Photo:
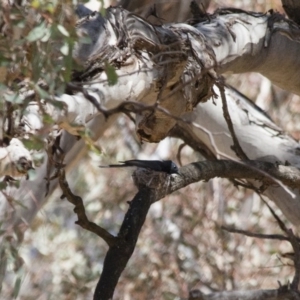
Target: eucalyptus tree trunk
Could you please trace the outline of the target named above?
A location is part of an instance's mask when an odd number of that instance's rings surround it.
[[[189,136],[187,143],[196,144],[211,158],[239,159],[236,151],[232,150],[233,141],[223,114],[222,103],[219,91],[220,83],[219,74],[226,73],[259,72],[279,86],[300,95],[299,80],[299,30],[295,24],[276,14],[251,13],[233,9],[220,10],[208,18],[194,16],[189,23],[174,23],[154,26],[144,19],[121,8],[108,8],[106,18],[90,11],[83,6],[78,6],[77,13],[80,17],[78,24],[79,35],[87,35],[91,40],[90,44],[79,43],[74,52],[75,60],[84,66],[84,71],[76,74],[68,88],[68,93],[57,96],[55,100],[65,103],[63,110],[46,103],[43,109],[50,114],[58,126],[70,133],[64,133],[61,142],[61,148],[68,154],[76,140],[72,136],[91,123],[99,138],[107,125],[104,116],[110,119],[115,112],[135,112],[137,116],[137,133],[141,140],[152,142],[158,142],[172,133],[176,135],[176,128],[184,131]],[[237,138],[247,158],[267,161],[299,167],[299,144],[284,133],[260,110],[243,96],[229,87],[225,87],[226,101]],[[270,186],[263,193],[275,202],[290,221],[296,225],[300,225],[300,200],[298,191],[280,186]],[[17,225],[21,218],[30,222],[38,211],[32,199],[39,199],[43,204],[46,186],[44,179],[47,167],[45,162],[34,182],[23,182],[17,194],[33,204],[30,213],[21,211],[21,216],[16,217]],[[42,114],[38,105],[33,102],[28,107],[28,111],[23,120],[25,133],[43,129]],[[114,66],[118,77],[117,83],[112,86],[107,69],[108,65]],[[66,161],[72,161],[75,151],[67,155]],[[53,181],[50,186],[55,187],[57,182]]]

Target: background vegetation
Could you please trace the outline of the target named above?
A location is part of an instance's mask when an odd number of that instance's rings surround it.
[[[250,191],[235,187],[227,180],[214,179],[207,183],[194,184],[171,195],[153,205],[143,228],[134,253],[117,287],[115,299],[133,300],[137,299],[176,299],[187,298],[189,289],[198,288],[204,292],[228,289],[258,289],[275,287],[278,278],[288,281],[292,275],[292,270],[287,259],[279,255],[291,250],[286,242],[260,240],[226,232],[220,229],[221,225],[232,225],[255,232],[272,233],[280,232],[276,223],[259,196]],[[105,242],[74,224],[76,219],[72,205],[65,200],[60,200],[61,190],[56,190],[27,230],[22,245],[15,249],[9,242],[9,236],[2,243],[0,256],[8,258],[0,262],[0,278],[2,282],[1,299],[43,300],[48,299],[91,299],[101,271],[104,256],[107,250]],[[57,1],[35,0],[31,2],[21,1],[10,8],[6,2],[2,1],[0,34],[0,79],[1,111],[10,109],[15,118],[27,103],[20,103],[18,92],[24,84],[31,86],[42,98],[62,92],[76,63],[72,59],[72,50],[76,39],[75,28],[74,2],[65,0],[63,4]],[[141,145],[135,136],[133,123],[123,115],[96,144],[104,151],[100,154],[92,151],[78,163],[68,175],[68,180],[74,193],[83,198],[90,219],[113,233],[117,232],[128,206],[127,202],[135,193],[130,171],[119,169],[98,169],[99,164],[132,158],[171,159],[178,162],[178,151],[181,141],[167,138],[158,145],[148,144]],[[299,98],[275,87],[266,79],[256,74],[229,76],[228,81],[270,114],[276,123],[296,138],[300,136],[299,119],[300,104]],[[254,11],[267,11],[270,7],[281,11],[280,1],[212,0],[209,12],[221,6],[231,6]],[[203,159],[186,145],[179,155],[183,164]],[[44,136],[34,136],[29,144],[33,148],[41,148]],[[4,94],[5,87],[10,87],[16,93]],[[47,90],[41,87],[43,82],[48,86]],[[171,5],[176,5],[176,1],[168,0]],[[51,122],[51,118],[47,117],[44,122]],[[14,201],[13,205],[25,205]]]

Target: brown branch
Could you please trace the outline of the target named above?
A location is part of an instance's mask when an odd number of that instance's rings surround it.
[[[139,191],[131,202],[128,211],[125,216],[117,238],[109,236],[113,242],[109,243],[109,248],[104,261],[103,270],[95,291],[94,300],[107,300],[113,297],[114,291],[119,279],[133,252],[140,232],[151,204],[168,194],[192,183],[201,180],[208,180],[214,177],[239,178],[256,179],[260,181],[265,181],[270,184],[275,184],[271,178],[264,175],[260,172],[265,172],[276,178],[278,178],[286,183],[300,185],[300,171],[290,167],[283,166],[282,170],[276,165],[270,163],[253,161],[248,161],[242,165],[240,162],[228,161],[203,161],[205,162],[194,163],[180,168],[180,175],[173,175],[159,176],[163,182],[159,185],[155,182],[155,188],[146,187],[147,182],[139,185]],[[64,179],[64,174],[62,173],[59,178],[64,194],[76,207],[80,207],[84,209],[81,198],[73,195]],[[88,224],[92,224],[87,219],[83,209],[82,211],[83,217],[87,220]],[[74,209],[77,214],[79,210]],[[96,234],[99,230],[97,225],[97,227]],[[150,180],[152,183],[156,180]],[[102,231],[100,235],[103,238]],[[292,175],[288,172],[293,172]]]
[[[264,239],[273,239],[289,241],[293,247],[294,253],[292,256],[293,262],[294,260],[295,274],[293,280],[289,288],[293,291],[298,291],[298,287],[300,282],[300,240],[293,232],[292,229],[288,229],[283,222],[276,213],[265,200],[261,197],[262,201],[266,204],[271,213],[276,220],[280,227],[282,231],[286,233],[287,236],[280,235],[274,234],[260,234],[238,229],[226,227],[227,226],[221,226],[222,229],[229,232],[241,234],[252,237]]]
[[[159,191],[159,199],[170,193],[180,189],[188,185],[202,180],[207,181],[215,177],[218,177],[232,179],[250,179],[270,185],[278,185],[279,181],[291,188],[299,188],[300,184],[300,171],[296,168],[287,166],[277,165],[267,162],[255,161],[249,160],[245,162],[239,162],[223,160],[216,160],[214,161],[205,161],[189,164],[179,169],[180,176],[175,176],[171,182],[167,191]]]
[[[181,156],[181,152],[186,145],[187,147],[187,144],[185,143],[183,143],[179,145],[177,152],[176,158],[179,164],[179,166],[182,166]]]
[[[74,212],[78,215],[78,221],[74,222],[79,225],[83,228],[89,231],[94,233],[103,239],[108,245],[110,247],[116,244],[116,242],[117,238],[112,235],[107,231],[103,228],[94,223],[89,221],[86,215],[85,210],[82,199],[78,196],[74,195],[71,191],[65,177],[65,173],[63,169],[58,172],[59,182],[60,186],[63,192],[63,196],[61,197],[66,197],[68,201],[75,205]]]
[[[293,290],[298,291],[298,287],[300,282],[300,249],[299,238],[295,236],[295,235],[292,230],[293,229],[288,229],[283,222],[267,202],[262,199],[263,201],[267,206],[273,216],[276,220],[280,227],[282,231],[286,233],[287,237],[287,239],[291,244],[293,248],[294,253],[293,258],[295,270],[295,274],[293,280],[291,284],[291,290]]]
[[[287,232],[289,238],[289,242],[290,242],[293,248],[294,252],[294,257],[293,262],[294,260],[295,274],[293,280],[291,284],[291,289],[296,291],[300,290],[297,288],[299,287],[300,279],[300,245],[298,239],[290,228]]]
[[[246,236],[253,237],[261,239],[271,239],[278,240],[289,241],[289,238],[285,236],[277,234],[264,234],[254,233],[249,231],[237,229],[232,227],[222,226],[221,225],[221,229],[225,230],[231,233],[234,233],[241,234]],[[300,239],[298,239],[298,242],[300,242]]]
[[[222,101],[223,109],[223,114],[232,137],[234,145],[230,147],[232,148],[232,149],[241,160],[248,160],[247,156],[240,145],[234,129],[233,125],[228,109],[227,104],[224,87],[224,83],[222,78],[220,77],[218,81],[216,83],[217,87],[219,88]]]
[[[94,96],[90,95],[86,89],[83,86],[72,83],[68,83],[68,87],[73,90],[79,92],[81,92],[87,100],[91,103],[97,108],[98,112],[102,113],[107,120],[110,117],[115,114],[122,113],[129,115],[130,112],[138,114],[146,111],[153,112],[156,110],[158,110],[170,115],[171,115],[168,111],[162,108],[156,104],[152,105],[147,105],[139,102],[133,101],[125,101],[120,103],[120,104],[113,108],[109,109],[107,109],[100,104]]]
[[[216,155],[209,149],[207,145],[206,145],[201,141],[196,138],[193,133],[189,132],[188,130],[184,130],[182,126],[181,127],[179,122],[179,124],[177,123],[170,131],[168,136],[182,139],[185,143],[193,149],[198,152],[204,157],[209,160],[214,160],[216,159]]]
[[[147,188],[141,188],[134,198],[129,204],[129,208],[125,216],[119,232],[117,242],[109,248],[104,261],[103,270],[95,291],[93,300],[105,300],[112,299],[114,291],[120,276],[127,264],[133,252],[141,229],[144,223],[146,216],[151,205],[156,200],[155,195],[155,191]]]
[[[130,205],[123,222],[117,237],[112,236],[109,232],[94,223],[89,221],[85,213],[85,210],[82,199],[72,193],[65,178],[65,172],[59,169],[58,173],[59,183],[63,193],[62,197],[66,197],[68,201],[75,205],[74,212],[78,215],[78,220],[76,223],[85,229],[94,233],[106,241],[109,247],[109,249],[106,255],[103,266],[103,270],[94,294],[94,300],[105,300],[112,299],[114,291],[120,276],[127,264],[134,250],[140,232],[151,204],[156,201],[156,190],[152,190],[146,187],[142,187],[131,202],[129,202]]]

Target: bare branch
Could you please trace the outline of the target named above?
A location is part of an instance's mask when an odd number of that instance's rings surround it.
[[[280,235],[274,234],[263,234],[253,233],[248,231],[236,229],[231,227],[231,228],[225,226],[221,226],[221,228],[229,232],[241,234],[252,237],[263,239],[273,239],[289,241],[293,247],[294,253],[292,256],[294,262],[295,270],[295,274],[292,282],[290,287],[292,291],[298,291],[298,289],[300,278],[300,238],[296,237],[291,229],[287,228],[284,223],[270,206],[261,196],[262,201],[266,204],[274,218],[275,218],[280,227],[282,231],[286,233],[287,236]]]
[[[293,248],[294,253],[293,258],[295,269],[295,274],[293,280],[291,284],[291,289],[297,291],[298,291],[298,288],[300,280],[300,249],[299,238],[295,236],[295,235],[292,230],[293,229],[288,229],[283,222],[267,202],[262,199],[269,209],[271,213],[276,220],[280,227],[282,231],[286,233],[288,241],[290,242]]]
[[[120,276],[127,264],[134,250],[139,234],[144,222],[149,209],[155,198],[155,191],[144,187],[140,189],[132,201],[129,202],[129,208],[125,216],[118,235],[118,238],[115,244],[110,247],[106,255],[103,266],[103,270],[95,291],[94,300],[105,300],[112,299],[114,291]]]
[[[168,194],[182,188],[192,183],[198,182],[199,180],[207,181],[215,177],[218,177],[232,179],[252,179],[270,185],[277,185],[279,181],[292,188],[298,188],[300,184],[300,172],[297,168],[272,164],[267,162],[255,161],[240,162],[223,160],[217,160],[215,161],[205,161],[189,164],[179,169],[180,176],[175,176],[170,183],[168,193],[166,191],[160,194],[159,198],[162,198]]]
[[[221,225],[221,229],[225,230],[231,233],[234,233],[241,234],[246,236],[253,237],[261,239],[271,239],[278,240],[289,241],[289,238],[285,236],[277,234],[264,234],[254,233],[249,231],[237,229],[232,227],[222,226]],[[298,239],[298,242],[300,242],[300,239]]]
[[[248,160],[248,158],[246,154],[241,147],[238,139],[235,133],[235,132],[231,118],[228,110],[225,93],[224,88],[224,83],[222,77],[219,77],[219,79],[216,84],[218,87],[220,91],[223,107],[223,114],[226,121],[233,140],[234,145],[230,147],[232,148],[232,149],[241,160]]]
[[[116,242],[117,238],[112,235],[107,231],[103,228],[94,223],[89,221],[86,215],[85,210],[82,199],[78,196],[74,195],[71,191],[65,177],[65,173],[62,169],[59,172],[59,183],[61,188],[63,192],[63,196],[61,197],[66,197],[68,201],[75,205],[74,211],[77,215],[79,220],[75,222],[83,228],[94,233],[103,239],[110,247],[114,245]]]

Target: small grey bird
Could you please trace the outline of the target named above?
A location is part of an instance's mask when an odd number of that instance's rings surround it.
[[[148,169],[159,172],[164,172],[168,174],[178,174],[178,168],[176,164],[173,161],[169,160],[162,160],[164,161],[158,160],[126,160],[128,161],[123,161],[119,162],[122,164],[113,164],[105,166],[100,166],[98,167],[105,168],[109,168],[130,167],[135,167]]]

